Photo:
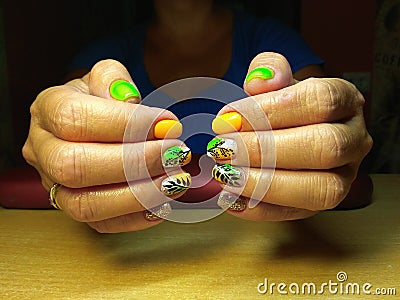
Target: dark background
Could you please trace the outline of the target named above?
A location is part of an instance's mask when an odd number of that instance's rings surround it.
[[[2,106],[10,111],[5,116],[10,116],[9,121],[1,120],[9,123],[9,134],[5,137],[8,147],[2,149],[3,168],[26,164],[21,155],[21,149],[28,133],[30,116],[29,107],[41,90],[60,83],[66,67],[73,55],[87,43],[99,36],[131,26],[144,17],[140,8],[144,1],[74,1],[19,1],[5,0],[0,2],[4,34],[6,65],[6,91],[2,91]],[[376,2],[372,0],[338,0],[334,1],[304,0],[254,1],[224,1],[260,16],[272,16],[280,19],[299,31],[316,53],[326,60],[325,70],[331,76],[340,77],[346,72],[372,72],[373,58],[374,25]],[[368,102],[366,109],[368,114],[370,95],[368,90],[365,95]]]

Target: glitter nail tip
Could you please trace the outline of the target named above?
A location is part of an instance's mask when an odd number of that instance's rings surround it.
[[[154,221],[162,219],[164,219],[171,213],[172,209],[170,204],[169,203],[165,203],[161,205],[152,209],[151,211],[147,210],[145,212],[145,218],[149,221]]]

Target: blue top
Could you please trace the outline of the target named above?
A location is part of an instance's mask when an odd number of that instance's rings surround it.
[[[222,79],[240,87],[242,87],[251,60],[258,54],[262,52],[274,52],[279,53],[286,57],[291,67],[293,73],[309,64],[322,64],[323,60],[316,55],[307,45],[300,35],[280,22],[270,18],[257,18],[242,12],[234,11],[232,50],[231,61],[228,69]],[[143,52],[146,30],[146,24],[140,24],[133,29],[118,35],[103,38],[88,46],[75,57],[70,65],[69,70],[83,68],[90,69],[99,60],[111,58],[120,61],[127,68],[139,90],[143,99],[156,89],[150,80],[144,64],[144,56]],[[202,112],[214,115],[226,104],[246,96],[244,91],[239,92],[235,91],[227,96],[220,102],[209,99],[199,98],[178,102],[168,107],[160,105],[176,114],[179,119]],[[193,135],[185,142],[194,153],[204,153],[207,142],[211,139],[213,134],[209,123],[205,128],[194,128],[183,134],[187,137]],[[184,130],[190,126],[183,124]],[[204,125],[203,121],[195,123]],[[151,106],[158,106],[155,102]],[[202,131],[202,134],[195,134]]]

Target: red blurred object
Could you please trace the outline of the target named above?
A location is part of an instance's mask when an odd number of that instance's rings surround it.
[[[28,166],[18,168],[10,169],[4,172],[0,173],[0,205],[6,208],[23,208],[27,209],[48,208],[52,208],[48,200],[48,193],[41,184],[41,179],[37,171],[33,167]],[[341,210],[361,208],[370,204],[372,200],[373,184],[371,178],[366,174],[360,173],[353,183],[350,191],[347,197],[333,210]],[[202,202],[209,199],[218,194],[221,190],[220,184],[214,180],[212,180],[202,187],[190,189],[181,197],[175,200],[178,202],[189,203],[195,203]],[[205,162],[202,166],[203,170],[200,170],[199,163],[199,156],[195,155],[190,164],[183,168],[194,177],[198,175],[201,171],[205,172],[198,178],[210,176],[213,163],[211,159]],[[217,207],[216,204],[209,203],[203,207],[208,208]],[[180,207],[179,203],[175,203],[176,208]]]
[[[7,170],[7,171],[0,173],[0,205],[6,208],[24,208],[28,209],[45,208],[52,208],[48,200],[48,193],[41,184],[41,179],[37,171],[33,167],[27,166]]]

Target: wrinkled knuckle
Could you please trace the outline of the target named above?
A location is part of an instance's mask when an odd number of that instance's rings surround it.
[[[83,185],[85,181],[85,167],[84,169],[85,156],[86,156],[84,147],[77,145],[67,145],[69,146],[62,147],[51,153],[49,157],[49,162],[50,172],[53,178],[59,183],[65,186],[74,188],[75,187],[79,187]]]
[[[321,202],[322,206],[318,210],[325,210],[334,208],[344,199],[347,194],[348,190],[347,184],[345,183],[344,179],[340,176],[336,174],[332,174],[332,176],[327,176],[326,182],[323,184],[326,186],[322,188],[323,193],[321,193],[321,198],[322,196]]]
[[[71,197],[68,202],[69,204],[67,209],[63,210],[74,219],[80,222],[90,222],[94,221],[97,215],[97,209],[94,201],[91,201],[90,193],[83,191],[76,191],[72,193]]]
[[[318,118],[322,121],[329,121],[333,118],[338,115],[343,108],[342,97],[339,87],[331,82],[323,79],[314,78],[313,80],[315,84],[315,96],[317,100],[317,110]]]
[[[318,128],[318,132],[319,138],[315,140],[322,142],[321,143],[321,150],[320,160],[322,165],[326,168],[333,168],[341,165],[345,160],[349,151],[350,146],[349,142],[349,138],[347,138],[343,132],[331,124],[324,124]]]
[[[88,109],[83,104],[81,100],[74,100],[68,99],[64,101],[60,101],[58,105],[54,111],[51,119],[52,123],[51,126],[55,135],[66,140],[72,141],[84,136],[87,130],[87,122],[86,124]]]

